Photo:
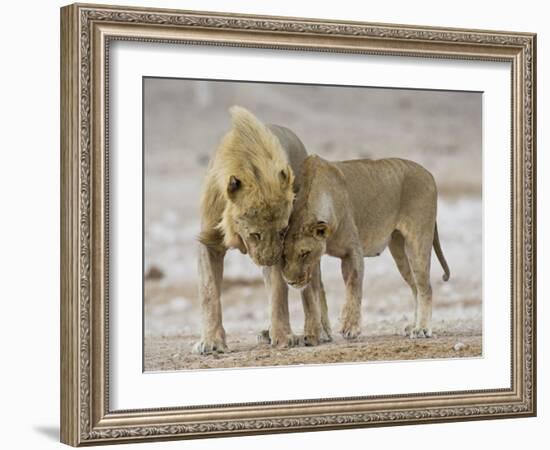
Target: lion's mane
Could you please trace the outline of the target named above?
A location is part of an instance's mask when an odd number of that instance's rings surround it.
[[[210,247],[226,248],[239,247],[240,239],[235,231],[234,218],[247,211],[270,212],[277,213],[273,209],[291,206],[294,197],[293,188],[294,175],[289,165],[288,158],[279,141],[270,129],[245,108],[234,105],[230,110],[232,122],[232,128],[222,139],[208,168],[203,189],[200,208],[202,223],[202,230],[199,236],[199,241]],[[236,177],[243,187],[237,201],[230,198],[228,187],[231,177]],[[287,182],[281,184],[281,177]]]

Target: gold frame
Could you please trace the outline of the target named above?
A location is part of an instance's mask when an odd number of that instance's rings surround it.
[[[536,65],[536,34],[427,27],[232,14],[75,4],[61,8],[61,441],[74,446],[152,440],[207,437],[435,422],[529,416],[536,415],[536,153],[535,107]],[[110,411],[108,392],[108,265],[108,194],[108,121],[107,100],[109,43],[114,39],[264,48],[503,61],[511,62],[512,71],[512,187],[512,339],[511,384],[510,389],[279,402],[147,410]]]

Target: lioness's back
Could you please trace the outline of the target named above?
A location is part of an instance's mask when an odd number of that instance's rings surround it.
[[[391,177],[402,177],[408,174],[414,174],[421,177],[426,176],[434,180],[430,173],[421,165],[413,161],[400,158],[383,158],[381,159],[356,159],[333,162],[343,173],[346,178],[349,177],[363,177],[374,178],[382,182],[384,178]],[[395,179],[391,180],[388,181],[395,181]]]
[[[392,194],[398,202],[402,189],[406,190],[418,188],[427,189],[435,189],[435,183],[432,175],[422,166],[412,161],[398,158],[386,158],[377,160],[365,159],[360,159],[341,161],[332,163],[341,173],[347,189],[351,196],[362,203],[370,203],[383,193],[386,201],[391,201]]]
[[[392,229],[398,224],[400,216],[404,208],[414,207],[415,204],[432,203],[436,195],[435,183],[431,174],[420,165],[412,161],[396,158],[388,158],[376,160],[362,159],[343,161],[332,163],[340,172],[341,186],[345,188],[353,215],[363,241],[376,241],[380,237],[371,235],[374,229],[381,230]]]

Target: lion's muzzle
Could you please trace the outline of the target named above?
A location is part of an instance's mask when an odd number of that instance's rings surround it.
[[[284,280],[292,287],[296,289],[300,289],[300,290],[308,286],[310,282],[310,278],[306,275],[305,275],[300,278],[296,279],[289,279],[283,275]]]
[[[270,252],[266,254],[263,254],[259,252],[256,254],[250,254],[255,263],[260,266],[272,266],[278,263],[281,258],[281,252]]]

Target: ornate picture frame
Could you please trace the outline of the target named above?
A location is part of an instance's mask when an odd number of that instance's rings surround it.
[[[186,439],[251,434],[309,431],[346,428],[535,416],[536,410],[536,35],[529,33],[440,28],[218,13],[75,4],[61,8],[61,442],[74,446],[170,439]],[[109,305],[108,298],[109,214],[108,94],[108,68],[110,44],[117,40],[328,52],[507,62],[511,64],[512,203],[511,207],[512,283],[511,321],[511,383],[510,388],[382,396],[299,400],[222,405],[114,411],[109,407]]]

